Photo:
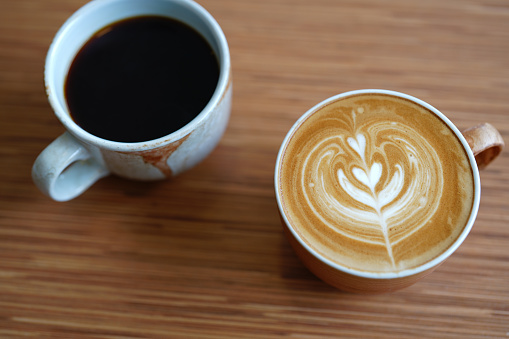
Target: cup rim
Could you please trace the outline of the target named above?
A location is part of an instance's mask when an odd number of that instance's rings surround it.
[[[126,0],[92,0],[81,7],[70,16],[59,29],[53,39],[46,56],[44,74],[44,78],[47,96],[56,116],[68,131],[76,137],[84,142],[104,149],[123,152],[135,152],[148,150],[170,144],[183,138],[194,131],[214,110],[221,102],[230,85],[231,79],[231,64],[229,48],[224,32],[213,16],[202,6],[192,0],[158,0],[156,1],[174,3],[185,8],[197,15],[207,27],[218,45],[218,59],[220,71],[218,82],[210,100],[200,113],[184,126],[178,130],[161,137],[147,141],[135,142],[120,142],[101,138],[88,132],[75,123],[71,117],[66,103],[59,100],[54,91],[62,90],[51,88],[54,57],[58,52],[60,43],[66,34],[68,29],[84,15],[100,10],[103,6],[114,3],[119,3]],[[138,15],[129,15],[124,18],[132,18]],[[113,20],[109,23],[113,23],[119,20]],[[140,16],[145,14],[140,12]]]
[[[295,122],[286,135],[279,150],[277,157],[274,175],[275,194],[278,207],[286,228],[290,231],[293,236],[306,251],[323,263],[339,271],[363,278],[380,279],[388,279],[401,278],[415,275],[426,271],[439,265],[447,259],[463,243],[470,231],[476,218],[479,206],[480,198],[480,180],[478,168],[472,151],[463,135],[455,125],[440,111],[424,101],[410,95],[395,91],[380,89],[360,89],[346,92],[332,96],[317,104],[307,111]],[[282,204],[282,200],[279,190],[280,184],[279,175],[281,166],[281,162],[288,144],[294,133],[307,118],[323,107],[342,98],[361,94],[383,94],[403,98],[422,106],[438,116],[443,121],[446,123],[460,141],[469,159],[470,166],[472,171],[474,188],[474,197],[468,221],[458,237],[445,251],[435,258],[419,266],[396,272],[373,272],[358,270],[343,266],[329,259],[322,256],[307,244],[294,229],[288,219]]]

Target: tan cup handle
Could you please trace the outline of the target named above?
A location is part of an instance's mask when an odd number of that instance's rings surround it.
[[[467,129],[462,132],[465,138],[473,152],[479,169],[483,169],[497,157],[501,152],[505,144],[498,130],[488,123],[484,123]]]

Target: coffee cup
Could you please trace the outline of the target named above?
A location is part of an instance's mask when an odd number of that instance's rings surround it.
[[[41,191],[57,201],[70,200],[81,194],[99,179],[111,174],[134,180],[159,180],[173,177],[191,168],[208,156],[219,142],[227,126],[231,110],[232,90],[230,59],[227,41],[218,23],[203,7],[193,1],[183,0],[93,0],[82,7],[69,18],[58,31],[48,51],[44,72],[46,91],[52,108],[66,130],[39,155],[32,168],[33,181]],[[103,135],[78,122],[75,116],[86,104],[88,111],[83,110],[85,119],[93,113],[101,120],[92,123],[105,130]],[[97,63],[106,60],[111,53],[132,58],[140,50],[149,56],[148,60],[130,59],[95,67]],[[126,132],[131,128],[133,132],[145,132],[158,129],[159,134],[134,136],[131,140],[129,134],[108,138],[109,133]],[[95,53],[93,42],[108,37],[112,39],[101,44],[111,49],[98,51],[96,61],[87,56]],[[136,41],[142,46],[126,44],[132,50],[114,50],[115,43],[122,40],[122,33],[129,43]],[[186,118],[176,127],[172,125],[177,112]],[[210,65],[211,75],[201,68],[203,64]],[[172,40],[170,36],[176,29],[180,35]],[[173,87],[162,87],[170,79]],[[80,54],[86,55],[84,61],[77,61]],[[73,79],[70,78],[74,68],[78,69]],[[187,51],[191,40],[197,43]],[[149,93],[146,98],[139,92],[144,90]],[[161,41],[150,38],[161,34]],[[128,83],[116,94],[115,89]],[[160,67],[146,70],[138,67]],[[142,29],[147,30],[145,37],[140,33]],[[132,125],[126,127],[127,117]],[[206,83],[208,88],[198,91]],[[190,109],[186,104],[197,104]],[[154,85],[156,75],[159,83]]]
[[[444,114],[425,102],[414,97],[393,91],[368,89],[343,93],[321,102],[301,116],[286,135],[278,154],[275,171],[275,192],[284,232],[297,255],[308,269],[325,282],[342,290],[359,293],[381,293],[395,291],[411,285],[430,273],[456,251],[470,232],[478,211],[480,196],[479,168],[483,168],[501,152],[504,142],[496,129],[489,124],[482,124],[461,132]]]

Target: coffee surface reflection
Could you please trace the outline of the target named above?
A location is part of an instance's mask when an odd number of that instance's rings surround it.
[[[383,94],[361,94],[340,99],[320,108],[304,120],[293,134],[284,151],[279,181],[283,207],[290,223],[301,239],[322,256],[345,267],[366,272],[397,272],[424,264],[442,253],[453,244],[466,224],[473,204],[473,176],[466,153],[454,132],[431,111],[415,103],[405,99]]]

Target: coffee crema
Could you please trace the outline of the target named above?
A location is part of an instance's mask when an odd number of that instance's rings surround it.
[[[419,266],[436,258],[454,243],[467,223],[473,204],[473,176],[467,154],[453,131],[431,111],[407,99],[384,94],[355,94],[341,98],[318,109],[305,119],[294,131],[282,152],[279,173],[279,192],[283,209],[293,229],[306,244],[322,256],[344,267],[360,271],[380,273],[401,271]]]

